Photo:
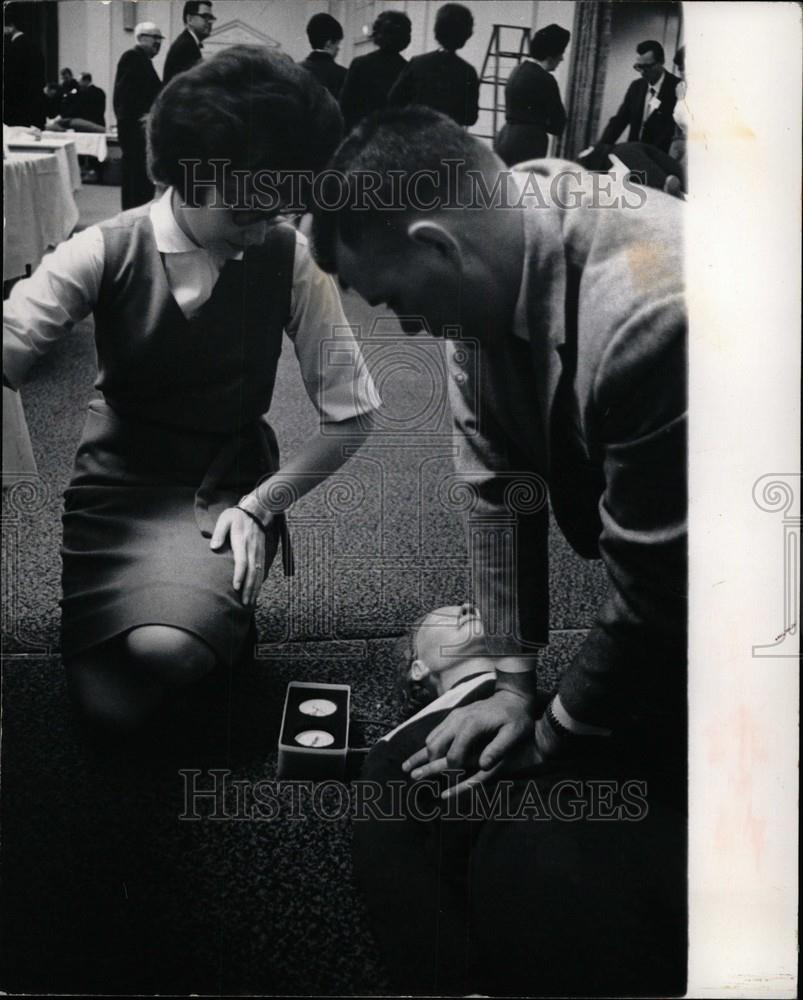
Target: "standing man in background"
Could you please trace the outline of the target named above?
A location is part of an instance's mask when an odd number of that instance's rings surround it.
[[[29,36],[21,30],[18,14],[14,4],[8,4],[4,9],[3,92],[3,123],[10,126],[15,125],[44,127],[46,99],[44,92],[45,78],[44,61],[41,53]]]
[[[61,104],[60,115],[66,117],[72,117],[75,113],[75,104],[79,89],[78,83],[75,78],[70,68],[65,67],[60,71],[61,83],[60,87],[61,93]]]
[[[105,116],[106,96],[105,91],[93,84],[93,79],[90,73],[86,72],[81,74],[79,81],[79,90],[75,106],[75,116],[100,126],[105,126]]]
[[[616,144],[624,129],[629,126],[628,142],[645,142],[667,152],[674,136],[675,126],[673,115],[679,78],[666,71],[664,66],[665,56],[663,46],[655,40],[646,40],[636,46],[637,59],[633,67],[640,75],[640,79],[632,82],[619,109],[608,123],[600,139],[601,144],[612,145]]]
[[[341,90],[346,77],[347,70],[335,62],[343,37],[343,29],[339,22],[328,13],[320,13],[313,16],[307,24],[306,32],[313,51],[299,64],[314,75],[322,85],[326,87],[335,99],[339,100]]]
[[[113,104],[118,126],[118,137],[122,154],[122,177],[121,194],[123,210],[147,203],[154,197],[154,187],[147,174],[145,132],[142,119],[149,111],[162,85],[152,63],[153,58],[158,54],[164,35],[154,22],[146,21],[136,25],[134,32],[136,45],[122,55],[117,66],[113,96]]]
[[[168,52],[165,63],[163,81],[165,85],[177,74],[190,68],[202,59],[203,40],[209,36],[216,18],[211,11],[212,3],[201,0],[186,0],[183,10],[183,21],[186,28],[173,42]]]

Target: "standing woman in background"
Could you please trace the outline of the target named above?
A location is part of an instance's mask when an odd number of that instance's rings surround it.
[[[547,156],[548,135],[561,136],[566,123],[566,113],[553,73],[562,60],[571,36],[569,31],[556,24],[550,24],[534,34],[530,46],[530,58],[525,59],[512,73],[505,87],[506,123],[496,139],[495,150],[508,166],[528,160]]]
[[[411,38],[411,22],[407,15],[398,11],[382,11],[373,22],[371,39],[377,50],[354,59],[350,64],[340,97],[341,108],[348,131],[362,118],[386,105],[391,88],[407,65],[407,61],[400,53],[409,46]]]
[[[464,46],[473,33],[473,14],[460,3],[446,3],[437,11],[434,33],[440,49],[412,58],[393,86],[388,99],[390,105],[423,105],[445,114],[464,127],[474,125],[479,115],[479,82],[477,74],[472,66],[455,53]]]

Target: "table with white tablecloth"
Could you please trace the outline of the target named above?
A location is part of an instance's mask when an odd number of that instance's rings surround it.
[[[28,138],[12,138],[8,143],[8,147],[11,151],[20,152],[31,152],[52,153],[56,155],[59,161],[60,168],[67,179],[73,192],[78,190],[82,187],[81,172],[76,143],[70,138],[63,136],[57,136],[53,138],[43,138],[39,140]]]
[[[108,152],[107,143],[107,137],[106,133],[79,132],[71,130],[60,131],[52,131],[46,130],[42,132],[43,141],[57,138],[68,139],[74,142],[78,155],[92,156],[101,162],[105,161]]]
[[[28,268],[34,269],[48,249],[57,245],[68,237],[78,222],[79,213],[73,195],[73,185],[66,164],[66,145],[53,152],[9,152],[4,155],[3,168],[4,180],[3,281],[25,275]],[[20,396],[3,387],[3,486],[37,473]]]
[[[54,247],[67,238],[78,223],[79,214],[69,178],[65,175],[56,153],[12,152],[6,155],[3,162],[5,214],[3,237],[3,281],[25,275],[28,267],[35,268],[48,248]]]

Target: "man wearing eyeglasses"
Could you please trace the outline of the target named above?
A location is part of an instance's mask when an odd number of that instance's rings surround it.
[[[146,161],[146,144],[143,120],[163,85],[151,61],[159,53],[164,36],[155,22],[147,21],[138,23],[134,30],[135,46],[123,53],[117,65],[113,95],[113,106],[117,122],[118,138],[122,155],[121,172],[121,198],[123,211],[152,201],[155,189],[147,174]]]
[[[667,152],[672,141],[675,128],[673,115],[679,78],[665,70],[664,64],[665,58],[663,46],[653,39],[639,43],[636,49],[637,58],[633,68],[639,73],[640,78],[632,82],[619,109],[608,123],[599,143],[614,146],[625,128],[629,127],[628,141],[647,143]]]
[[[164,83],[167,84],[175,75],[190,68],[202,59],[203,40],[210,36],[216,17],[211,13],[212,3],[201,0],[187,0],[184,5],[183,12],[184,31],[175,39],[167,54],[164,71]]]

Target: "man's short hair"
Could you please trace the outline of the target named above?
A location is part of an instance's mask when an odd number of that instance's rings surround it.
[[[563,54],[571,38],[570,32],[557,24],[551,24],[536,32],[530,41],[530,54],[534,59],[541,60],[548,58],[555,58]]]
[[[403,717],[409,718],[436,698],[437,691],[431,677],[415,681],[410,675],[412,663],[417,657],[417,638],[421,627],[428,616],[424,613],[396,643],[395,654],[397,667],[396,684],[396,692]]]
[[[338,236],[348,246],[355,247],[367,232],[383,223],[398,224],[405,214],[403,208],[383,209],[382,205],[398,201],[398,179],[418,174],[428,183],[418,193],[423,204],[428,201],[432,184],[440,194],[451,193],[456,161],[469,169],[479,169],[494,155],[450,118],[426,107],[410,105],[386,108],[363,119],[340,145],[322,179],[321,194],[313,208],[313,252],[320,267],[333,274],[336,270],[335,248]],[[365,187],[363,174],[379,181],[372,191],[372,202],[364,207],[360,202]]]
[[[397,11],[382,11],[373,22],[371,40],[381,51],[399,53],[410,44],[412,27],[409,17],[404,13]]]
[[[186,24],[189,16],[197,15],[201,6],[212,6],[211,0],[186,0],[183,8],[182,15],[183,23]]]
[[[663,47],[658,41],[652,40],[641,41],[637,46],[636,50],[639,55],[644,55],[651,51],[654,55],[657,63],[664,64],[665,60],[665,55]]]
[[[309,21],[306,28],[306,33],[312,49],[321,49],[329,42],[340,42],[343,38],[343,29],[339,22],[332,16],[326,13],[320,13],[313,16]]]
[[[465,7],[458,3],[446,3],[437,12],[434,31],[436,39],[441,46],[450,51],[455,51],[463,47],[473,33],[474,22],[472,13]]]
[[[155,182],[171,185],[192,204],[197,203],[188,185],[189,172],[183,164],[196,160],[195,176],[203,180],[214,176],[213,160],[224,160],[232,170],[317,171],[323,167],[343,135],[343,120],[336,102],[316,78],[294,62],[289,56],[254,45],[236,45],[224,50],[172,79],[157,97],[147,119],[149,173]]]
[[[60,76],[64,76],[68,74],[71,76],[73,76],[72,70],[70,68],[66,67],[60,71]]]
[[[81,74],[80,80],[92,83],[92,76],[90,72],[85,72]]]

